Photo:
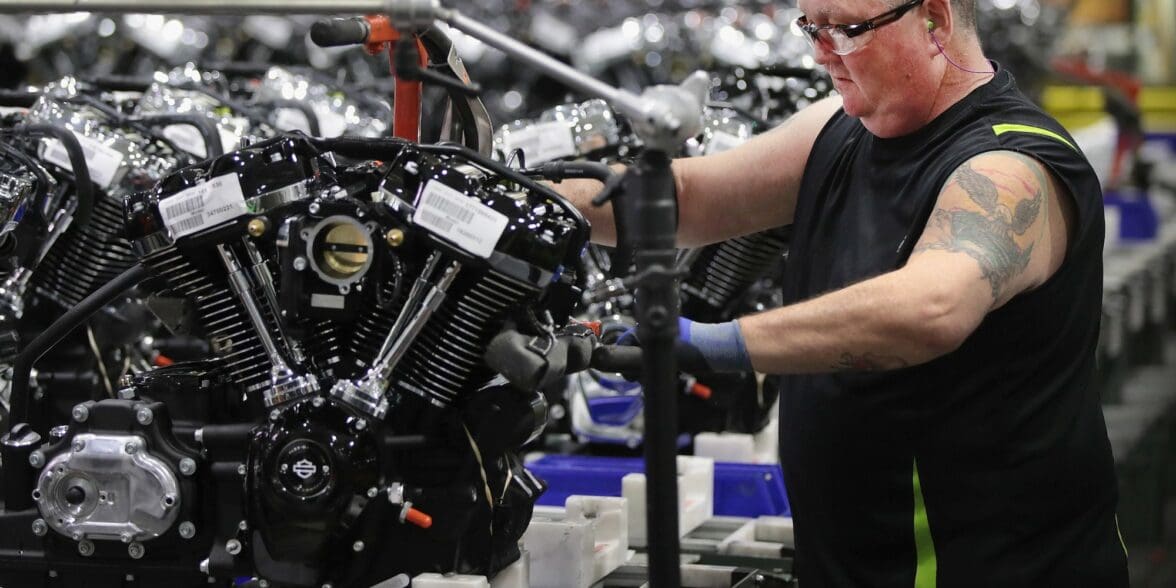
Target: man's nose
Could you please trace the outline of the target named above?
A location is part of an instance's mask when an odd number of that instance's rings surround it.
[[[830,49],[825,47],[823,43],[815,43],[812,45],[814,53],[814,61],[819,65],[826,67],[831,63],[835,61],[840,57]]]

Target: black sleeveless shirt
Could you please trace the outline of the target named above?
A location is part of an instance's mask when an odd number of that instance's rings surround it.
[[[878,139],[840,110],[818,137],[802,181],[784,287],[784,303],[799,302],[904,266],[950,174],[969,158],[995,149],[1019,152],[1039,160],[1068,190],[1077,214],[1064,263],[1046,283],[991,312],[958,350],[925,364],[883,373],[787,376],[780,397],[780,453],[796,527],[798,576],[803,587],[983,587],[1127,586],[1126,558],[1115,516],[1117,493],[1114,466],[1098,396],[1092,382],[1101,311],[1103,220],[1100,184],[1070,134],[1020,93],[1010,73],[999,69],[997,75],[921,130],[902,138]]]

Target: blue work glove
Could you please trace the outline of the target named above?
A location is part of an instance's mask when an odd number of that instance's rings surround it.
[[[679,336],[675,350],[682,371],[725,373],[754,371],[737,320],[720,323],[702,323],[679,317]],[[640,345],[635,327],[629,329],[616,341],[617,345]]]

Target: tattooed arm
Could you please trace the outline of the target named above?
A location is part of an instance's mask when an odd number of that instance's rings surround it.
[[[739,321],[755,369],[771,373],[888,370],[926,362],[957,349],[989,313],[1020,293],[1042,285],[1064,261],[1069,226],[1073,225],[1073,206],[1063,187],[1035,159],[1012,152],[999,151],[982,154],[961,165],[946,182],[926,227],[907,264],[900,269],[802,303],[743,318]]]

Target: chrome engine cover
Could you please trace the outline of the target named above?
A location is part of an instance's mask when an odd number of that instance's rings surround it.
[[[178,477],[164,460],[152,454],[145,438],[138,435],[86,434],[73,436],[70,450],[59,455],[49,462],[39,477],[34,497],[39,510],[51,529],[75,540],[87,539],[116,540],[126,542],[151,540],[165,534],[176,523],[182,498]]]

